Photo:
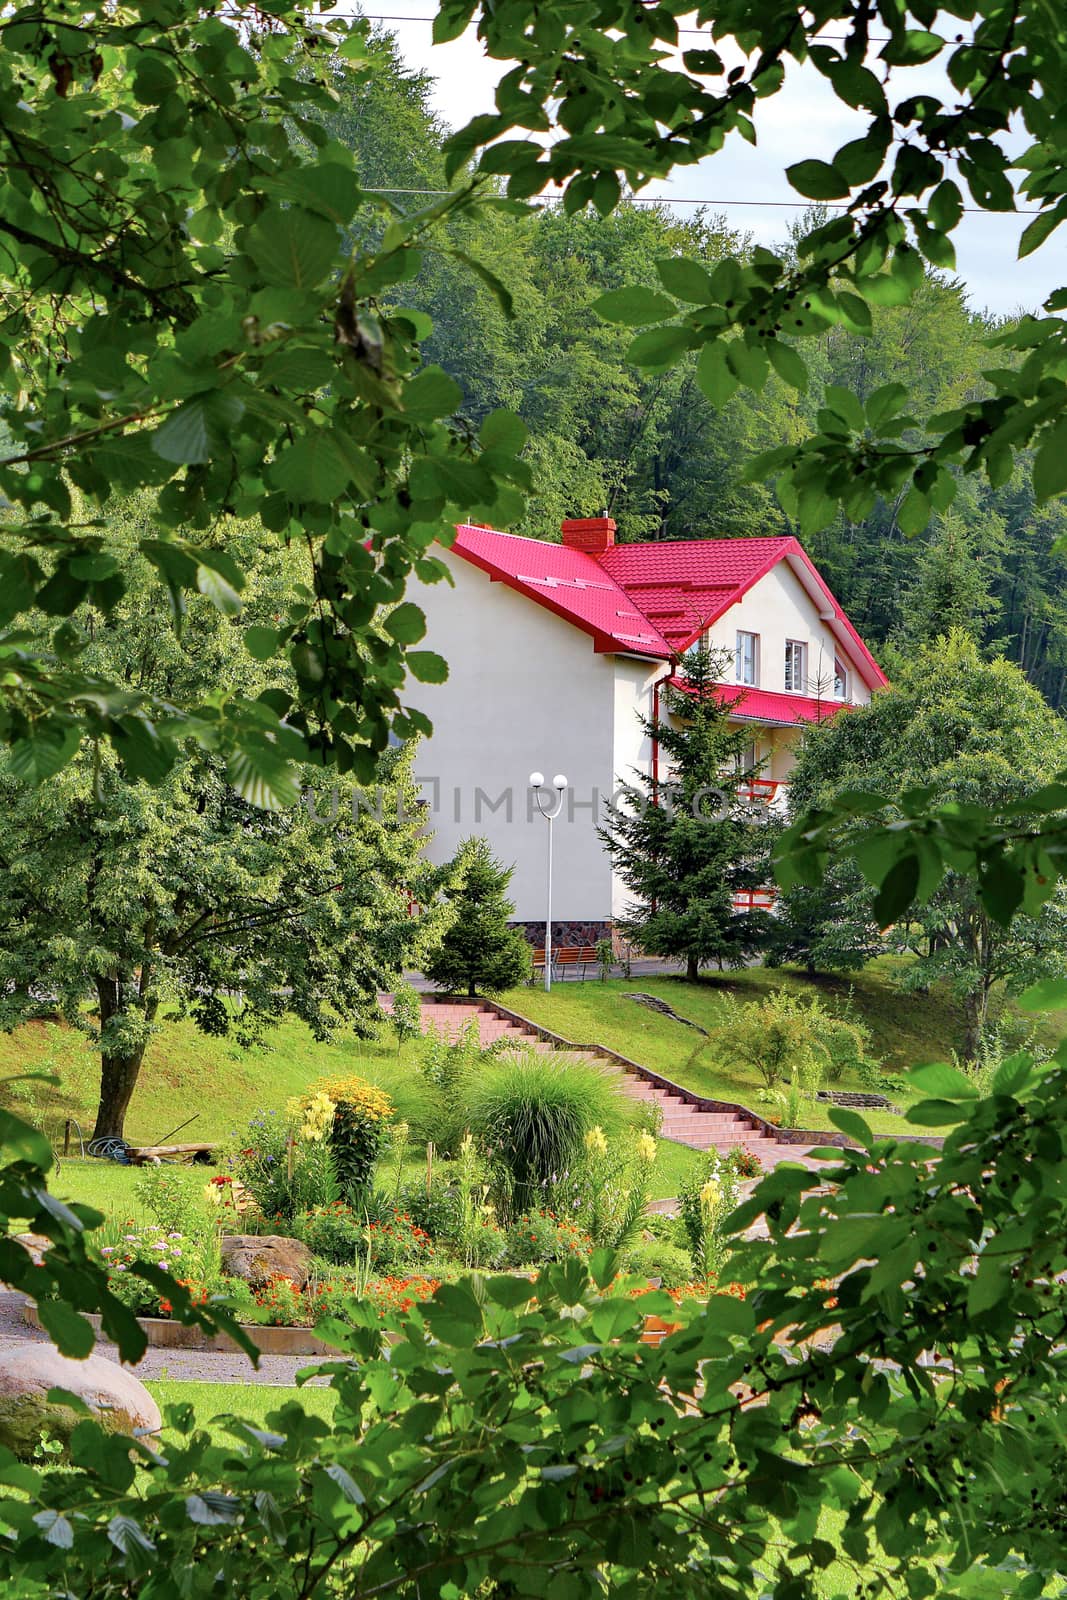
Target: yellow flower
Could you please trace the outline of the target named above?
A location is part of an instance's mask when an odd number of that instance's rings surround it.
[[[336,1106],[341,1105],[373,1121],[385,1121],[392,1117],[395,1108],[391,1099],[385,1092],[358,1075],[340,1075],[316,1081],[300,1102],[301,1109],[306,1109],[315,1096],[325,1096]]]
[[[221,1204],[222,1198],[220,1186],[209,1183],[205,1186],[203,1193],[206,1200],[211,1204],[217,1207]]]
[[[655,1162],[657,1155],[657,1147],[655,1138],[648,1131],[643,1131],[638,1135],[635,1148],[638,1160],[644,1164],[650,1165]]]
[[[312,1098],[305,1108],[303,1122],[300,1130],[301,1136],[306,1142],[322,1142],[327,1136],[332,1128],[336,1111],[335,1103],[325,1094],[319,1093]]]
[[[699,1196],[702,1210],[710,1214],[717,1208],[721,1195],[720,1185],[713,1179],[709,1179],[701,1188]]]
[[[587,1153],[591,1156],[600,1156],[607,1153],[607,1141],[603,1129],[598,1125],[596,1125],[586,1133],[584,1142]]]

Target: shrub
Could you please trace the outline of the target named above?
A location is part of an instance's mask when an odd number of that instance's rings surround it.
[[[543,1185],[557,1182],[580,1156],[585,1135],[596,1125],[609,1129],[619,1127],[623,1116],[622,1092],[607,1074],[589,1064],[527,1052],[485,1060],[477,1079],[468,1082],[465,1103],[467,1125],[485,1148],[504,1165],[512,1178],[517,1204],[527,1206]]]
[[[572,1258],[588,1261],[593,1242],[576,1224],[547,1210],[532,1210],[518,1217],[507,1231],[505,1240],[504,1265],[518,1267],[557,1262]]]
[[[410,984],[402,983],[395,986],[390,1013],[390,1022],[397,1041],[398,1053],[404,1044],[420,1037],[422,1030],[422,1000],[419,994]]]
[[[134,1185],[135,1196],[150,1214],[157,1225],[165,1231],[187,1231],[194,1219],[202,1212],[185,1177],[174,1169],[161,1165],[144,1167],[139,1172]],[[202,1214],[198,1219],[203,1222]]]
[[[739,1180],[749,1180],[762,1177],[764,1169],[758,1156],[745,1145],[732,1146],[723,1158],[723,1166]]]
[[[433,1240],[442,1241],[455,1235],[458,1203],[455,1189],[444,1175],[450,1168],[435,1173],[428,1189],[424,1181],[404,1186],[398,1198],[398,1206],[409,1215],[414,1223],[428,1233]]]
[[[307,1245],[314,1255],[328,1262],[340,1265],[351,1263],[364,1245],[365,1221],[342,1201],[335,1201],[331,1206],[315,1208],[298,1216],[293,1223],[293,1234]]]
[[[323,1132],[317,1136],[327,1138],[342,1198],[355,1201],[368,1187],[384,1137],[386,1125],[394,1112],[394,1105],[388,1094],[359,1075],[341,1075],[317,1081],[296,1105],[304,1111],[306,1136],[313,1137],[316,1128],[323,1125]],[[325,1105],[330,1101],[335,1109],[326,1126]],[[316,1105],[322,1110],[319,1120],[314,1121]]]
[[[681,1289],[692,1280],[693,1265],[689,1251],[682,1246],[661,1241],[648,1241],[631,1246],[625,1257],[625,1265],[627,1272],[653,1279],[659,1279],[661,1287],[667,1290]]]
[[[199,1235],[164,1229],[157,1224],[142,1228],[111,1223],[100,1229],[98,1249],[108,1274],[108,1283],[113,1294],[137,1315],[150,1317],[169,1314],[172,1307],[166,1291],[158,1289],[131,1271],[135,1264],[144,1263],[168,1272],[176,1283],[192,1291],[201,1304],[220,1284],[218,1241],[214,1233],[203,1230]]]
[[[330,1204],[339,1197],[339,1187],[331,1146],[326,1137],[330,1117],[322,1096],[312,1109],[309,1095],[307,1107],[297,1100],[289,1103],[290,1120],[272,1111],[258,1111],[244,1131],[235,1135],[225,1160],[231,1174],[248,1191],[268,1223],[289,1225],[293,1217],[302,1211]]]

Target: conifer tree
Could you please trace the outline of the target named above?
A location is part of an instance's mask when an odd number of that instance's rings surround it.
[[[530,948],[521,933],[507,925],[515,909],[505,894],[514,869],[505,867],[492,855],[487,839],[474,837],[463,842],[455,860],[456,876],[453,888],[446,890],[445,899],[450,901],[456,917],[436,951],[425,966],[426,975],[440,988],[452,992],[464,991],[472,997],[480,991],[492,993],[521,983],[530,971]]]
[[[664,687],[660,720],[643,720],[646,734],[657,741],[666,778],[638,777],[628,803],[613,807],[601,837],[634,902],[618,926],[647,954],[685,958],[688,979],[696,980],[701,964],[738,967],[766,941],[770,918],[764,911],[735,911],[735,897],[770,883],[769,849],[773,825],[764,804],[749,797],[760,769],[750,756],[751,734],[728,721],[737,699],[721,698],[716,686],[728,665],[721,655],[701,646],[685,657],[683,682]]]

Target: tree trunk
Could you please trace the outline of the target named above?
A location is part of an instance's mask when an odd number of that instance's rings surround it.
[[[988,1011],[989,989],[984,985],[968,995],[964,1001],[965,1027],[961,1056],[965,1064],[972,1064],[976,1061],[985,1031]]]
[[[100,1096],[96,1122],[92,1138],[96,1140],[106,1138],[122,1138],[124,1134],[124,1120],[139,1074],[145,1053],[143,1047],[131,1056],[102,1054]]]
[[[102,1048],[100,1097],[92,1140],[124,1137],[124,1120],[142,1065],[146,1048],[146,1042],[131,1052],[117,1055]],[[128,1008],[123,993],[124,985],[121,979],[108,976],[95,979],[100,1011],[100,1023],[102,1032],[108,1021]],[[139,998],[143,998],[148,978],[147,970],[143,968],[136,983],[129,986]],[[143,1007],[146,1020],[150,1022],[155,1015],[156,1001],[150,999]]]
[[[686,972],[686,977],[687,981],[694,982],[698,982],[698,972],[699,968],[697,958],[690,956],[687,957]]]

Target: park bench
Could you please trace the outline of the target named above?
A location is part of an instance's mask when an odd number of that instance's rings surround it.
[[[576,973],[580,971],[583,982],[590,968],[597,968],[599,964],[598,954],[595,944],[582,946],[560,946],[553,949],[552,976],[563,980],[569,971]],[[545,962],[545,951],[542,946],[533,951],[533,965],[535,970],[543,973]]]

